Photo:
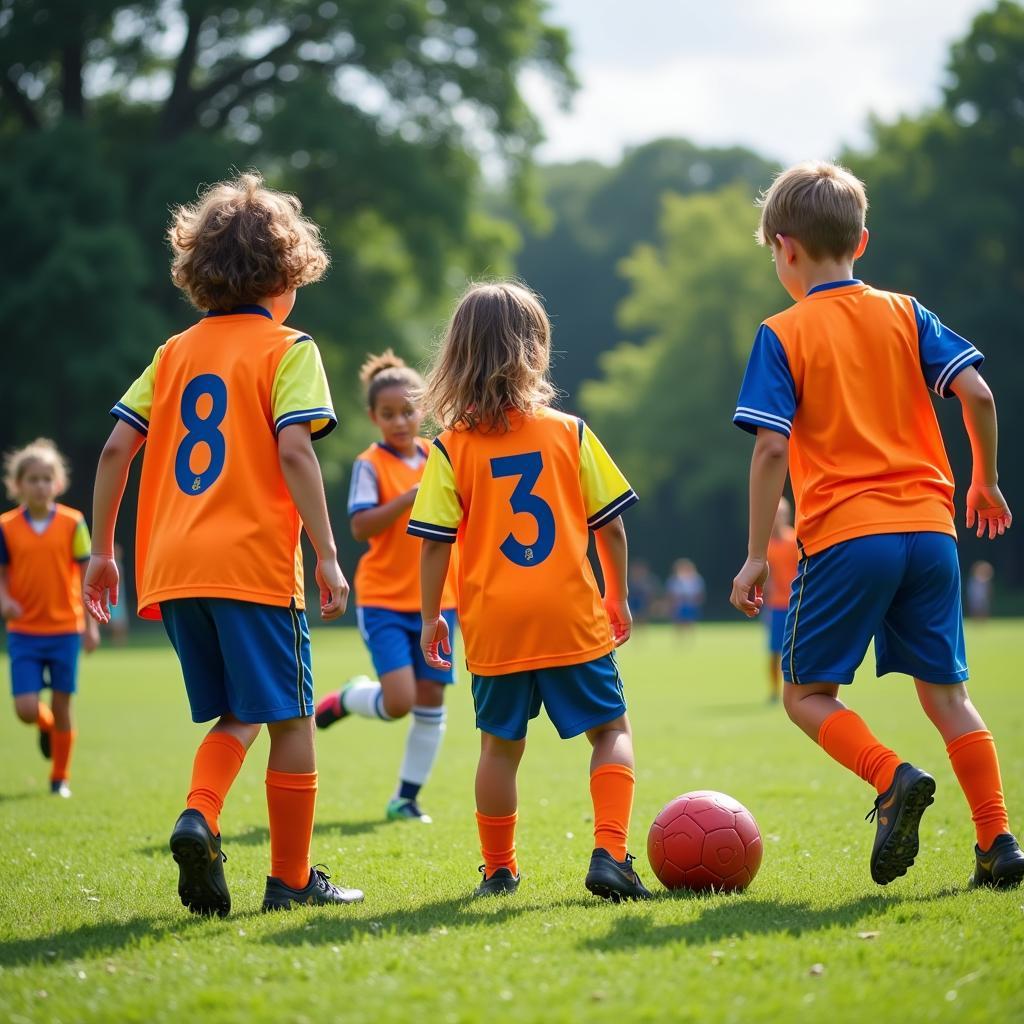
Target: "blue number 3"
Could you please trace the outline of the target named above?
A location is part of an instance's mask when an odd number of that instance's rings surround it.
[[[520,477],[509,499],[513,512],[530,515],[536,521],[537,537],[531,546],[524,545],[510,532],[499,548],[504,556],[514,563],[525,567],[536,566],[548,558],[554,548],[556,529],[552,507],[532,491],[544,466],[540,451],[490,459],[492,478],[516,476]]]
[[[222,377],[210,373],[197,375],[187,384],[182,394],[180,412],[182,421],[188,431],[178,447],[175,459],[175,475],[178,486],[186,494],[197,495],[206,491],[219,477],[224,467],[226,452],[225,439],[219,428],[225,417],[227,409],[227,389]],[[193,451],[200,442],[208,446],[210,458],[206,469],[198,473],[193,471],[190,464]],[[200,398],[208,395],[212,401],[209,416],[203,418],[198,415],[198,405]]]

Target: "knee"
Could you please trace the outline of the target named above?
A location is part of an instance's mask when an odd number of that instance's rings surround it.
[[[413,700],[410,695],[404,693],[388,695],[385,691],[382,701],[382,706],[385,713],[390,719],[401,719],[408,715],[412,707]]]
[[[15,712],[18,718],[23,722],[27,724],[35,724],[38,719],[38,709],[37,702],[33,702],[30,706],[27,702],[15,701]]]
[[[785,684],[783,691],[783,705],[787,714],[791,721],[798,722],[799,718],[802,696],[798,688],[795,684]]]

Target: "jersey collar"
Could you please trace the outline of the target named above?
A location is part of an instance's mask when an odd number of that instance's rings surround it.
[[[272,315],[266,308],[256,304],[246,304],[237,306],[227,310],[213,310],[209,311],[204,315],[207,317],[216,317],[234,315],[260,315],[272,320]]]
[[[27,526],[35,533],[35,529],[32,524],[41,522],[45,523],[43,530],[44,533],[49,527],[56,515],[57,510],[55,505],[50,510],[44,520],[33,520],[27,506],[22,506],[22,512]]]
[[[822,283],[810,289],[805,297],[809,297],[817,293],[836,289],[863,285],[862,281],[858,279],[848,279]]]
[[[405,458],[397,449],[382,441],[375,442],[378,447],[404,462]],[[428,449],[422,439],[417,438],[415,444],[418,453],[425,457],[427,453]]]

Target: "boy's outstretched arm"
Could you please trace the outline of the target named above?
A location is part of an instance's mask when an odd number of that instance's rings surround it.
[[[92,553],[83,578],[83,597],[87,610],[96,621],[105,623],[110,621],[109,606],[117,604],[119,579],[114,557],[114,536],[118,512],[132,461],[144,443],[146,437],[120,419],[115,425],[100,455],[94,487],[92,545]]]
[[[346,609],[350,588],[337,560],[337,550],[329,518],[320,466],[313,449],[309,423],[295,423],[282,428],[278,436],[279,463],[288,488],[317,556],[316,578],[321,594],[321,617],[330,620],[341,616]]]
[[[447,623],[441,615],[441,604],[444,585],[449,569],[452,545],[445,542],[424,539],[421,543],[421,614],[422,618],[421,649],[428,664],[433,668],[448,669],[452,664],[441,656],[452,653]]]
[[[1002,535],[1012,522],[1012,514],[998,486],[997,456],[998,434],[995,402],[990,388],[974,367],[968,367],[956,376],[949,387],[961,401],[963,418],[972,449],[973,463],[972,481],[966,499],[966,525],[969,530],[976,525],[977,537],[983,537],[987,528],[989,539]]]
[[[626,533],[621,517],[617,517],[595,532],[595,544],[605,583],[604,606],[608,614],[615,647],[619,647],[629,639],[631,634],[632,618],[628,603],[628,545]]]
[[[789,441],[784,434],[765,428],[758,428],[750,470],[748,555],[746,561],[734,580],[730,599],[733,606],[749,617],[757,616],[763,603],[761,591],[768,578],[767,549],[787,474]]]

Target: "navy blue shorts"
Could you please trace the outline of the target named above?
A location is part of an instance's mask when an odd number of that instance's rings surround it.
[[[312,715],[314,707],[309,634],[305,613],[293,607],[280,607],[222,598],[185,598],[160,602],[164,626],[181,664],[193,721],[202,723],[229,713],[245,723],[263,724]]]
[[[968,679],[964,642],[959,567],[955,538],[934,531],[866,536],[845,541],[801,560],[787,620],[782,659],[785,681],[799,683],[828,682],[850,684],[873,636],[875,644],[876,674],[903,673],[930,683],[953,684]]]
[[[767,626],[769,651],[773,654],[782,654],[788,610],[773,608],[767,610]]]
[[[542,705],[561,738],[567,739],[615,719],[626,713],[622,682],[614,655],[608,655],[580,664],[492,676],[473,675],[472,689],[478,729],[507,740],[520,740],[526,736],[528,720],[538,716]]]
[[[8,632],[7,645],[10,662],[12,696],[38,692],[48,686],[55,692],[74,694],[77,688],[77,670],[82,638],[78,633],[50,635],[38,635]]]
[[[378,678],[387,673],[411,666],[416,678],[444,684],[455,683],[454,658],[450,658],[453,668],[446,670],[435,669],[427,664],[421,649],[422,618],[419,612],[402,612],[376,607],[357,607],[357,621],[361,635],[370,653]],[[456,616],[454,610],[444,610],[442,614],[449,627],[449,635],[454,647]]]

